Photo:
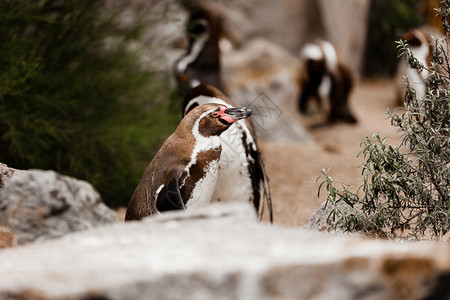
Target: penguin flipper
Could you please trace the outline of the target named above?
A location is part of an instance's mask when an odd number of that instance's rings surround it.
[[[156,207],[159,212],[167,211],[172,210],[176,210],[185,209],[184,203],[180,192],[179,183],[179,176],[174,175],[169,182],[169,183],[163,186],[158,195],[156,201]]]

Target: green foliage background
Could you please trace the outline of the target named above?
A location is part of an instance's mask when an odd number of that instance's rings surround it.
[[[115,13],[105,9],[101,0],[59,0],[36,1],[1,0],[0,5],[0,161],[18,169],[51,169],[90,182],[98,189],[106,203],[112,206],[126,205],[145,168],[161,142],[172,132],[179,118],[178,113],[171,113],[168,107],[170,91],[164,80],[140,61],[140,49],[130,51],[129,43],[140,38],[143,28],[139,24],[128,30],[119,34],[114,31]]]
[[[365,62],[364,71],[366,75],[371,76],[376,75],[391,76],[396,72],[397,58],[397,51],[395,47],[395,41],[399,40],[401,34],[419,26],[423,23],[423,18],[418,9],[419,0],[372,0],[369,15],[369,26],[366,45]]]

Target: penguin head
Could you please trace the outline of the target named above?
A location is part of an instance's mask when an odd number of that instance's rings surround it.
[[[228,126],[237,121],[243,119],[247,118],[252,115],[252,110],[248,108],[244,107],[231,107],[227,108],[227,107],[223,105],[219,105],[219,107],[214,110],[211,114],[213,118],[215,118],[221,123],[227,126]]]
[[[243,107],[229,107],[219,104],[203,104],[192,109],[184,118],[196,120],[193,125],[194,131],[198,131],[198,133],[205,137],[211,137],[209,136],[219,135],[230,127],[235,122],[249,117],[252,113],[251,109]]]

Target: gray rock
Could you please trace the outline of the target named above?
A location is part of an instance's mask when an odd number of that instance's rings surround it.
[[[379,240],[366,240],[258,223],[252,207],[242,204],[221,204],[189,212],[175,212],[152,217],[136,222],[114,224],[89,231],[70,234],[60,239],[32,245],[7,249],[0,252],[0,299],[188,299],[339,299],[448,299],[449,289],[446,280],[450,274],[450,254],[447,248],[437,244],[396,243]]]
[[[331,214],[334,209],[336,208],[342,211],[346,211],[346,212],[350,213],[354,211],[354,209],[344,202],[342,201],[335,206],[330,203],[329,202],[327,206],[326,200],[316,209],[308,220],[302,228],[304,229],[313,230],[324,231],[328,232],[333,231],[340,232],[344,232],[344,229],[338,225],[336,221]]]
[[[8,167],[6,164],[0,163],[0,189],[4,186],[5,182],[15,174],[17,175],[18,174],[26,172],[26,171],[16,169]]]
[[[0,191],[0,225],[8,228],[17,235],[19,244],[59,237],[70,232],[83,230],[118,221],[117,215],[103,203],[99,195],[89,183],[64,176],[52,171],[32,170],[16,175],[8,180]]]

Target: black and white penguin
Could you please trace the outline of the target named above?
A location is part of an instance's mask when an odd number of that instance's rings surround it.
[[[259,151],[253,126],[250,119],[246,119],[237,121],[225,132],[220,135],[222,150],[218,168],[218,175],[217,184],[212,197],[212,201],[216,202],[237,201],[245,201],[253,204],[261,220],[264,207],[264,199],[266,199],[270,222],[273,222],[272,204],[267,176],[262,158]],[[195,107],[211,103],[218,103],[227,107],[232,107],[236,106],[233,102],[217,89],[209,85],[201,84],[192,89],[185,98],[183,106],[183,114],[189,114]]]
[[[224,90],[221,79],[220,43],[223,33],[223,24],[221,16],[203,3],[196,1],[182,1],[182,4],[189,13],[189,17],[186,29],[188,44],[187,53],[175,63],[175,72],[179,83],[186,83],[188,78],[193,81],[180,93],[185,94],[191,86],[201,83],[212,85],[222,91]],[[188,77],[179,77],[181,74]]]
[[[299,84],[301,91],[298,104],[300,112],[304,114],[308,114],[308,106],[310,98],[315,100],[319,111],[325,110],[324,106],[329,106],[328,121],[331,123],[340,120],[351,123],[356,123],[357,119],[352,114],[349,107],[348,98],[352,88],[353,82],[350,70],[343,61],[334,46],[330,42],[322,40],[318,40],[314,43],[308,44],[302,49],[301,59],[303,66],[300,77]]]
[[[215,190],[218,175],[219,161],[222,150],[221,142],[219,135],[228,129],[234,123],[251,115],[251,109],[230,107],[219,104],[204,104],[194,108],[183,118],[175,131],[163,144],[147,168],[131,199],[127,209],[125,220],[138,220],[151,215],[168,210],[187,209],[204,206],[210,203]]]

